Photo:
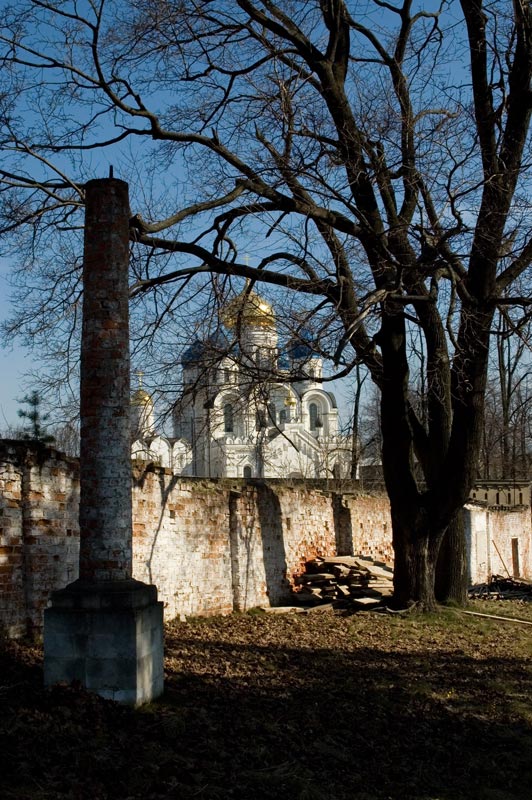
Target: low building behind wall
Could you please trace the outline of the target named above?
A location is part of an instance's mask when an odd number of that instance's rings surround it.
[[[496,508],[469,504],[466,508],[466,539],[468,546],[468,558],[470,566],[470,580],[472,584],[484,583],[487,577],[498,575],[506,577],[523,577],[532,580],[532,538],[530,532],[530,508],[522,506],[514,508]]]
[[[295,576],[303,571],[305,561],[316,556],[363,555],[388,563],[393,563],[390,510],[385,494],[361,492],[356,481],[203,479],[177,476],[167,469],[144,464],[133,464],[133,528],[134,578],[157,585],[166,617],[223,614],[255,607],[281,604],[289,600]],[[77,462],[49,448],[30,443],[0,440],[0,626],[11,636],[40,632],[43,612],[51,592],[76,579],[79,549],[78,519],[79,479]],[[472,581],[486,580],[489,574],[519,571],[520,576],[531,578],[530,508],[521,506],[511,510],[471,504],[465,510]]]

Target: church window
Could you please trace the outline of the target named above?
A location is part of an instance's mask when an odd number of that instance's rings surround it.
[[[320,417],[318,407],[316,403],[311,403],[309,406],[310,430],[316,430],[324,426]]]
[[[281,409],[279,415],[279,422],[281,423],[285,423],[287,420],[287,412],[285,409]]]
[[[226,433],[234,432],[234,420],[233,407],[230,403],[224,404],[224,429]]]
[[[276,407],[274,403],[270,403],[269,405],[268,403],[268,412],[269,418],[273,424],[276,424],[277,420],[276,411]]]
[[[246,465],[244,468],[243,473],[243,477],[247,479],[253,478],[252,477],[252,470],[250,466]]]

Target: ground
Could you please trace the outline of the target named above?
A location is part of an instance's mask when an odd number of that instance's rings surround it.
[[[473,617],[449,610],[436,615],[402,617],[373,614],[317,611],[304,615],[275,615],[260,613],[171,623],[166,630],[166,693],[161,700],[139,710],[124,708],[69,686],[43,691],[40,648],[5,642],[0,650],[0,796],[5,800],[124,800],[199,799],[381,800],[403,798],[429,800],[529,800],[532,781],[532,626]],[[477,602],[468,608],[532,620],[532,604]]]

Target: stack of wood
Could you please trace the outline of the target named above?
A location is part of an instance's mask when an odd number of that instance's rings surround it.
[[[505,600],[510,599],[528,601],[532,602],[532,583],[523,579],[519,579],[495,575],[486,583],[478,584],[469,588],[469,598],[474,599],[497,600]]]
[[[342,601],[351,603],[360,607],[372,607],[380,604],[393,593],[393,570],[384,564],[362,556],[342,556],[340,557],[324,558],[318,557],[306,562],[304,572],[296,577],[295,597],[299,603],[312,605]]]

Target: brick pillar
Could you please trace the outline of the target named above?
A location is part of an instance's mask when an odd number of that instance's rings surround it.
[[[83,274],[84,295],[81,361],[80,544],[80,578],[65,588],[54,593],[44,615],[44,685],[75,681],[101,696],[134,705],[150,701],[163,692],[163,604],[157,601],[157,588],[132,579],[131,463],[129,425],[129,368],[128,290],[129,206],[127,184],[117,179],[91,180],[86,186],[86,215]]]
[[[86,205],[83,280],[84,286],[80,400],[81,434],[80,455],[80,579],[117,580],[131,578],[132,570],[131,471],[131,450],[129,425],[130,385],[128,306],[129,212],[128,187],[122,180],[91,180],[86,186]]]

